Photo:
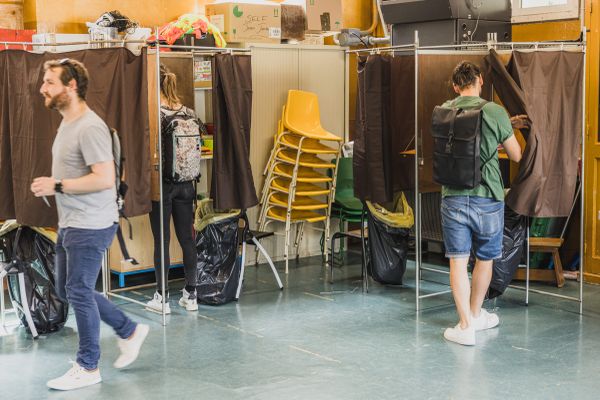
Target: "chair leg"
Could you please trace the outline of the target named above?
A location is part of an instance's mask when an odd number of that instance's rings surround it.
[[[258,251],[259,251],[263,254],[267,261],[274,275],[277,282],[279,288],[283,290],[283,285],[281,281],[278,273],[274,265],[272,260],[264,248],[256,238],[252,238],[252,240],[256,247],[258,253]]]
[[[345,231],[344,222],[344,216],[342,212],[340,210],[340,213],[338,217],[339,219],[339,230],[340,232],[344,232]],[[339,245],[340,250],[340,254],[343,258],[343,253],[345,248],[343,239],[341,239],[340,246]]]
[[[286,226],[285,235],[284,252],[285,266],[285,270],[286,276],[289,272],[289,243],[290,231],[291,227],[287,223]]]
[[[554,261],[554,265],[556,280],[557,287],[560,288],[564,286],[565,281],[562,266],[558,249],[553,249],[552,254]]]
[[[241,265],[239,281],[238,286],[236,293],[236,300],[238,300],[240,296],[244,277],[245,267],[245,266],[246,244],[245,239],[242,244],[242,248]]]
[[[334,262],[335,243],[336,235],[334,234],[330,242],[330,248],[331,258],[329,262],[330,272],[330,284],[333,284],[333,278],[334,268],[335,260]]]

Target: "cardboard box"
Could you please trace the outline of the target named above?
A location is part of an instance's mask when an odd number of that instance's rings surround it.
[[[282,39],[288,39],[301,41],[305,39],[306,19],[306,15],[303,7],[298,5],[293,5],[281,4],[281,17]]]
[[[307,28],[310,31],[341,31],[342,27],[342,0],[306,0]]]
[[[41,34],[34,34],[32,38],[33,43],[53,44],[58,43],[65,43],[89,42],[90,38],[89,34],[72,34],[50,33],[45,33]],[[58,53],[75,51],[80,50],[84,50],[91,47],[86,43],[85,44],[50,46],[33,46],[33,52],[47,52]]]
[[[206,4],[206,14],[211,22],[220,29],[226,41],[230,43],[248,42],[249,43],[280,43],[281,37],[281,6],[278,4],[250,4],[234,2],[227,3]]]

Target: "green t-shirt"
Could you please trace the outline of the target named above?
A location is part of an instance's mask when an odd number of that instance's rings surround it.
[[[443,186],[442,189],[442,196],[475,196],[487,198],[492,198],[500,201],[504,201],[504,190],[497,152],[497,146],[514,134],[509,117],[504,108],[494,102],[489,102],[482,108],[483,114],[483,121],[481,131],[480,154],[482,169],[482,183],[473,189],[453,189]],[[484,100],[476,96],[460,96],[452,100],[445,102],[441,107],[453,107],[467,109],[477,107]],[[484,165],[487,160],[489,161]]]

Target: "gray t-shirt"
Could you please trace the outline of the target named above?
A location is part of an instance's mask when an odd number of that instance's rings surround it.
[[[52,166],[52,174],[55,179],[74,179],[90,174],[92,165],[99,163],[113,160],[112,141],[107,125],[97,114],[90,110],[77,119],[68,123],[62,122],[60,126],[52,148],[53,161]],[[115,187],[98,192],[83,194],[56,194],[56,198],[60,228],[105,229],[118,222],[118,213]]]

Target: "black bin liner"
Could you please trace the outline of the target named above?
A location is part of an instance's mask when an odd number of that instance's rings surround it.
[[[367,270],[370,276],[376,281],[383,284],[388,284],[401,285],[406,268],[409,232],[409,228],[400,228],[392,227],[373,217],[372,213],[369,211],[367,216],[368,222],[368,241],[369,261],[367,266]]]
[[[527,231],[527,222],[526,217],[520,215],[505,205],[504,216],[503,245],[502,258],[495,260],[493,264],[493,275],[487,297],[491,299],[502,295],[512,280],[522,259],[525,246]]]
[[[4,268],[8,269],[10,263],[23,271],[28,305],[36,330],[41,334],[58,331],[64,326],[68,315],[68,303],[59,298],[55,288],[54,270],[55,264],[55,244],[49,239],[31,228],[23,226],[4,235],[0,240],[0,247],[5,256]],[[22,305],[19,287],[18,277],[15,273],[8,276],[9,295],[12,302]],[[18,311],[18,317],[29,333],[30,331],[24,314]]]
[[[238,257],[238,227],[240,216],[238,215],[208,225],[196,235],[198,284],[197,289],[198,301],[205,304],[214,305],[219,305],[234,301],[240,277],[241,266]]]

